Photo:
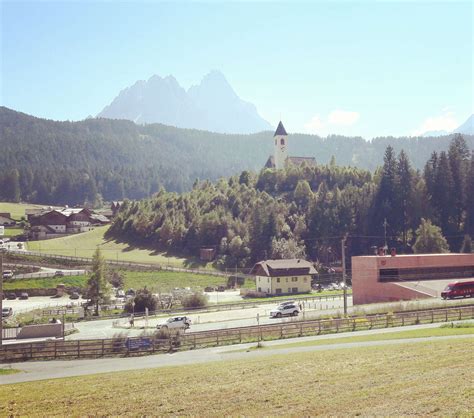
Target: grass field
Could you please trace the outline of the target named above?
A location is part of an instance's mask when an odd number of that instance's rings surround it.
[[[347,337],[323,339],[308,341],[270,345],[267,346],[263,345],[262,349],[275,349],[299,347],[306,347],[324,345],[330,345],[348,343],[352,343],[372,341],[378,341],[404,339],[411,338],[434,337],[457,335],[474,335],[474,323],[470,323],[471,327],[457,327],[449,328],[447,327],[431,328],[384,333],[368,335],[358,335]],[[248,350],[242,349],[241,351],[246,351]]]
[[[18,373],[20,372],[20,370],[8,368],[0,368],[0,376],[2,375],[6,375]]]
[[[156,253],[150,250],[133,248],[126,244],[107,239],[104,236],[109,226],[103,226],[87,232],[49,240],[39,241],[32,241],[28,243],[28,249],[32,251],[38,251],[48,254],[56,254],[68,256],[87,257],[91,257],[97,246],[99,246],[105,258],[111,260],[160,264],[181,267],[191,264],[196,264],[195,260],[190,260],[183,258],[173,257],[169,257],[162,253]],[[209,265],[199,265],[200,268],[213,268]]]
[[[472,358],[474,344],[470,341],[451,340],[399,345],[330,350],[306,353],[297,353],[194,365],[114,373],[0,386],[0,416],[23,415],[100,415],[207,416],[270,416],[274,415],[297,416],[329,415],[356,416],[400,416],[404,415],[439,416],[471,416],[474,412],[472,377],[474,373]]]
[[[144,272],[124,271],[124,289],[132,288],[136,290],[145,287],[154,292],[167,292],[177,287],[181,288],[188,287],[202,290],[207,286],[212,286],[225,285],[227,280],[222,277],[181,272],[166,271]],[[21,289],[44,288],[55,288],[57,284],[63,283],[67,286],[85,287],[88,277],[84,275],[78,276],[71,276],[29,279],[19,279],[4,283],[4,290]]]
[[[26,217],[25,213],[25,209],[39,208],[43,207],[40,205],[30,204],[16,203],[4,202],[0,202],[0,212],[6,212],[10,213],[12,218],[16,220],[21,220],[22,217]]]

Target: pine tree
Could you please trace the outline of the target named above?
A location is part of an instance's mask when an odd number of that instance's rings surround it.
[[[432,224],[430,220],[426,220],[422,218],[421,223],[419,227],[416,232],[416,241],[413,247],[414,252],[418,254],[423,253],[444,253],[449,252],[449,246],[441,231],[441,229],[437,226]]]
[[[98,246],[93,255],[92,264],[92,274],[88,281],[87,297],[91,300],[91,302],[95,307],[95,315],[99,316],[99,304],[103,302],[109,297],[110,287],[106,277],[106,264],[105,259],[101,253],[101,252]]]

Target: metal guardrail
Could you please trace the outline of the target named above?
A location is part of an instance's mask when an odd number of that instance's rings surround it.
[[[31,360],[43,360],[73,358],[96,358],[108,356],[121,356],[142,355],[173,350],[185,350],[249,342],[288,338],[382,328],[440,322],[444,322],[474,318],[474,305],[463,307],[425,310],[412,312],[389,313],[358,317],[318,320],[285,322],[281,323],[247,327],[169,335],[165,338],[158,334],[142,337],[102,339],[94,340],[59,340],[28,343],[9,344],[0,347],[0,363]]]

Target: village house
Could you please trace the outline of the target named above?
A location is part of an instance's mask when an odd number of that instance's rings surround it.
[[[102,215],[98,214],[87,208],[52,208],[44,209],[40,211],[28,214],[28,220],[30,224],[29,239],[34,240],[40,240],[53,238],[76,233],[85,232],[92,230],[97,226],[108,224],[110,222],[108,218]]]
[[[274,134],[274,155],[270,156],[269,157],[265,165],[265,168],[269,168],[282,169],[289,165],[293,165],[300,166],[304,163],[309,166],[315,166],[316,162],[315,158],[311,157],[292,157],[288,156],[288,135],[281,121],[280,121],[276,130]]]
[[[259,262],[254,265],[250,273],[256,277],[256,285],[257,291],[265,294],[272,295],[306,293],[311,291],[311,284],[312,276],[318,274],[312,263],[301,259],[282,259],[280,260],[268,260]]]
[[[0,213],[0,225],[8,227],[11,227],[16,225],[16,221],[13,219],[11,217],[10,213]]]

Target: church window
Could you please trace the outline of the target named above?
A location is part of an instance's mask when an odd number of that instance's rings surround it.
[[[284,138],[281,138],[281,145],[285,145],[285,141]]]
[[[277,145],[277,139],[275,139],[275,145]]]

